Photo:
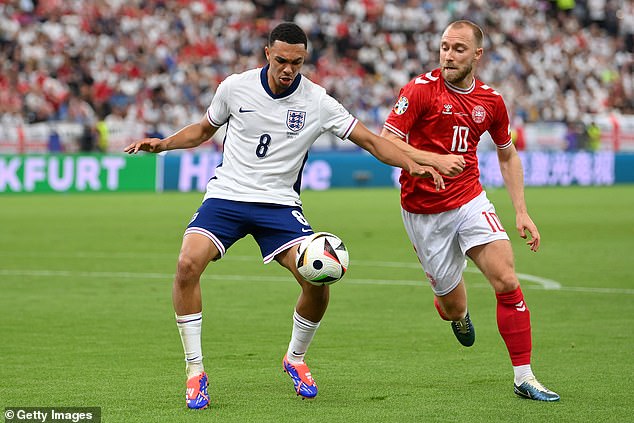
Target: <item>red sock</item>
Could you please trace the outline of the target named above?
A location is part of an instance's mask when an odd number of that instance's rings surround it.
[[[434,296],[434,306],[436,307],[437,311],[442,319],[448,321],[450,320],[443,313],[437,298],[438,297]]]
[[[532,345],[530,317],[530,313],[526,304],[520,287],[519,286],[516,290],[504,293],[496,293],[497,303],[497,322],[499,331],[507,347],[513,366],[530,364]]]

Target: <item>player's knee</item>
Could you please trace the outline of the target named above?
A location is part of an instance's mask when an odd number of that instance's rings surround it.
[[[491,283],[496,293],[501,293],[508,292],[512,291],[516,289],[520,286],[519,281],[515,274],[510,274],[505,277],[501,277],[491,281]]]
[[[203,268],[197,261],[190,256],[185,254],[181,254],[178,259],[177,272],[177,277],[176,279],[182,283],[193,280],[198,280],[202,272]]]

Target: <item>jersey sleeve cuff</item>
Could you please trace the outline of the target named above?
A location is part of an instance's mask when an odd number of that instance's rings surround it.
[[[223,125],[220,123],[215,122],[211,116],[210,112],[211,111],[207,110],[206,115],[208,122],[213,126],[217,128]]]
[[[406,134],[401,131],[392,125],[388,123],[384,123],[384,128],[393,133],[401,138],[406,138]]]
[[[358,119],[354,118],[353,119],[352,121],[345,132],[343,137],[341,138],[344,139],[344,140],[348,138],[351,133],[358,122]]]
[[[509,148],[513,143],[512,139],[509,139],[507,142],[501,145],[497,145],[497,148],[501,150]]]

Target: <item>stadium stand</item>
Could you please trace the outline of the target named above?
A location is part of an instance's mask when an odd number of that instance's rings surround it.
[[[304,73],[323,86],[363,121],[378,131],[400,88],[411,77],[437,67],[439,31],[451,20],[465,17],[481,24],[487,33],[485,62],[480,66],[480,76],[503,94],[515,123],[558,122],[565,128],[579,128],[580,139],[595,116],[634,115],[634,4],[627,0],[552,1],[535,0],[460,1],[418,0],[215,1],[211,0],[105,0],[86,2],[79,0],[0,0],[0,126],[0,152],[25,152],[48,148],[52,123],[62,140],[72,137],[78,150],[116,150],[130,139],[148,133],[165,134],[201,117],[220,81],[229,74],[264,64],[263,49],[269,29],[281,20],[295,21],[310,35],[310,57]]]

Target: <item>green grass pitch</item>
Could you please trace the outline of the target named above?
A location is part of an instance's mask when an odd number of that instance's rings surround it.
[[[476,344],[468,350],[457,343],[448,324],[437,318],[431,294],[401,224],[397,189],[336,190],[304,193],[305,214],[315,229],[337,233],[349,248],[351,263],[347,276],[333,287],[330,306],[306,358],[321,391],[314,401],[302,401],[294,395],[290,379],[281,371],[281,360],[289,340],[293,307],[300,288],[278,264],[263,265],[256,245],[250,237],[237,243],[220,262],[211,264],[203,276],[204,317],[203,342],[206,369],[210,378],[211,407],[201,412],[184,409],[184,360],[171,305],[171,284],[183,230],[203,197],[200,193],[39,195],[1,195],[0,203],[0,408],[22,406],[102,406],[103,422],[604,422],[632,421],[633,408],[630,382],[634,373],[634,282],[632,268],[634,245],[634,185],[605,188],[530,188],[526,193],[530,211],[542,234],[542,249],[532,254],[516,233],[509,198],[504,190],[487,191],[513,241],[517,268],[533,319],[533,368],[540,381],[560,394],[563,400],[552,404],[522,400],[512,393],[512,368],[495,323],[495,295],[471,263],[466,272],[470,310],[478,335]]]

